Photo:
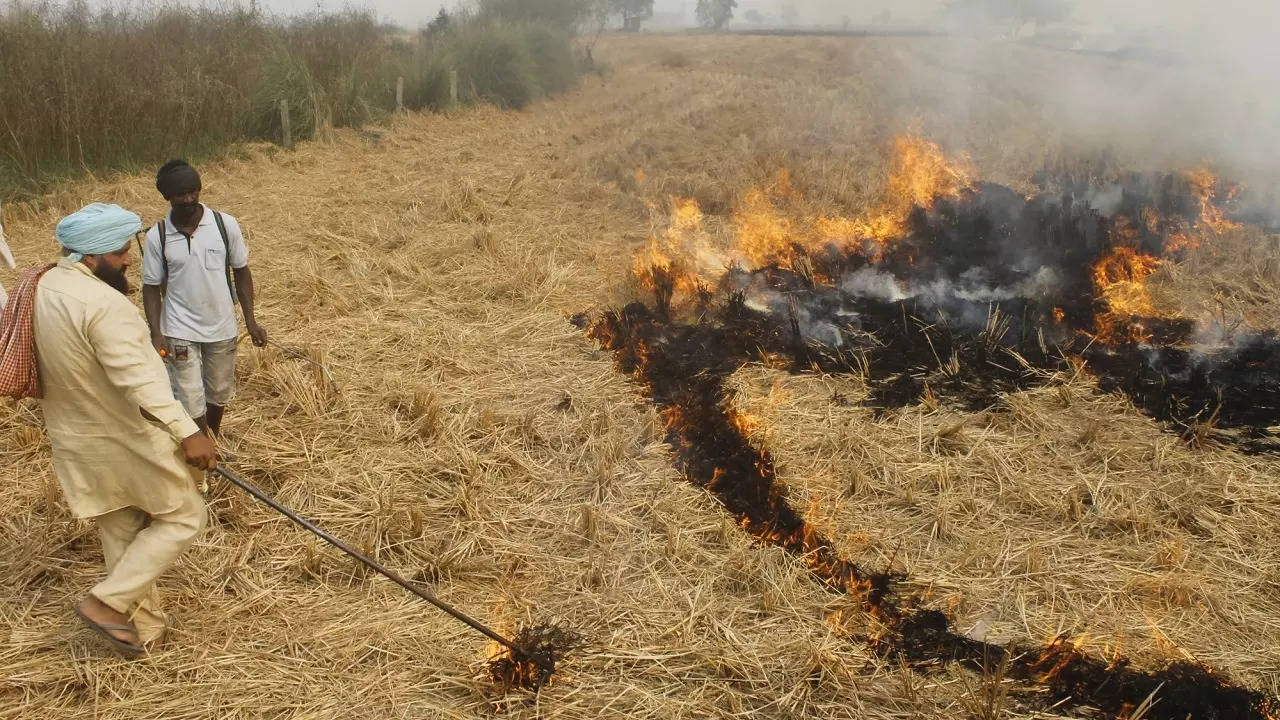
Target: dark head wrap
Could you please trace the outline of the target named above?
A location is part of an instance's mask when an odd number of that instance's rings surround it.
[[[202,189],[199,173],[186,160],[174,159],[164,164],[157,173],[155,184],[158,191],[166,198],[170,198]]]

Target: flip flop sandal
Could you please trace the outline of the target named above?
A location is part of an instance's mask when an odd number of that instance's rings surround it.
[[[97,623],[91,619],[76,606],[75,614],[92,630],[108,642],[113,651],[126,658],[133,659],[143,654],[144,648],[120,639],[109,631],[125,631],[136,632],[132,626],[107,623]]]

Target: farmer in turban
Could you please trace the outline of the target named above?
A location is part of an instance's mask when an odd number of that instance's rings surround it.
[[[169,215],[146,233],[143,262],[143,298],[153,346],[165,359],[174,394],[201,428],[218,435],[226,406],[234,394],[238,327],[234,305],[238,299],[244,315],[246,328],[254,344],[262,347],[267,341],[267,333],[255,320],[253,278],[248,265],[248,251],[241,228],[235,218],[200,204],[201,180],[196,170],[184,160],[171,160],[158,170],[155,186],[172,206]]]
[[[74,608],[80,618],[122,654],[133,656],[164,634],[165,626],[154,582],[188,548],[205,524],[205,507],[196,486],[201,470],[212,470],[216,461],[215,446],[173,397],[162,361],[151,346],[147,324],[126,296],[130,247],[141,227],[138,216],[117,206],[94,203],[63,219],[55,231],[65,257],[42,277],[34,293],[33,328],[45,423],[52,446],[53,468],[72,514],[94,520],[100,534],[107,574]]]

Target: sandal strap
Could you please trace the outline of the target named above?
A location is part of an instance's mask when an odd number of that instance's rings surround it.
[[[124,625],[104,622],[100,623],[93,620],[86,615],[78,607],[74,609],[75,614],[81,618],[84,622],[96,628],[106,631],[119,631],[137,633],[136,628],[132,625]]]

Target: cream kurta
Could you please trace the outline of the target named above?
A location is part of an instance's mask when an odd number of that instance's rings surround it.
[[[40,279],[35,298],[33,322],[45,422],[52,445],[53,467],[73,515],[88,518],[131,506],[153,515],[174,511],[189,497],[200,474],[185,463],[178,443],[199,430],[174,397],[163,362],[151,344],[148,326],[137,308],[126,297],[93,275],[84,264],[64,259]],[[140,409],[159,419],[158,423],[143,418]]]

